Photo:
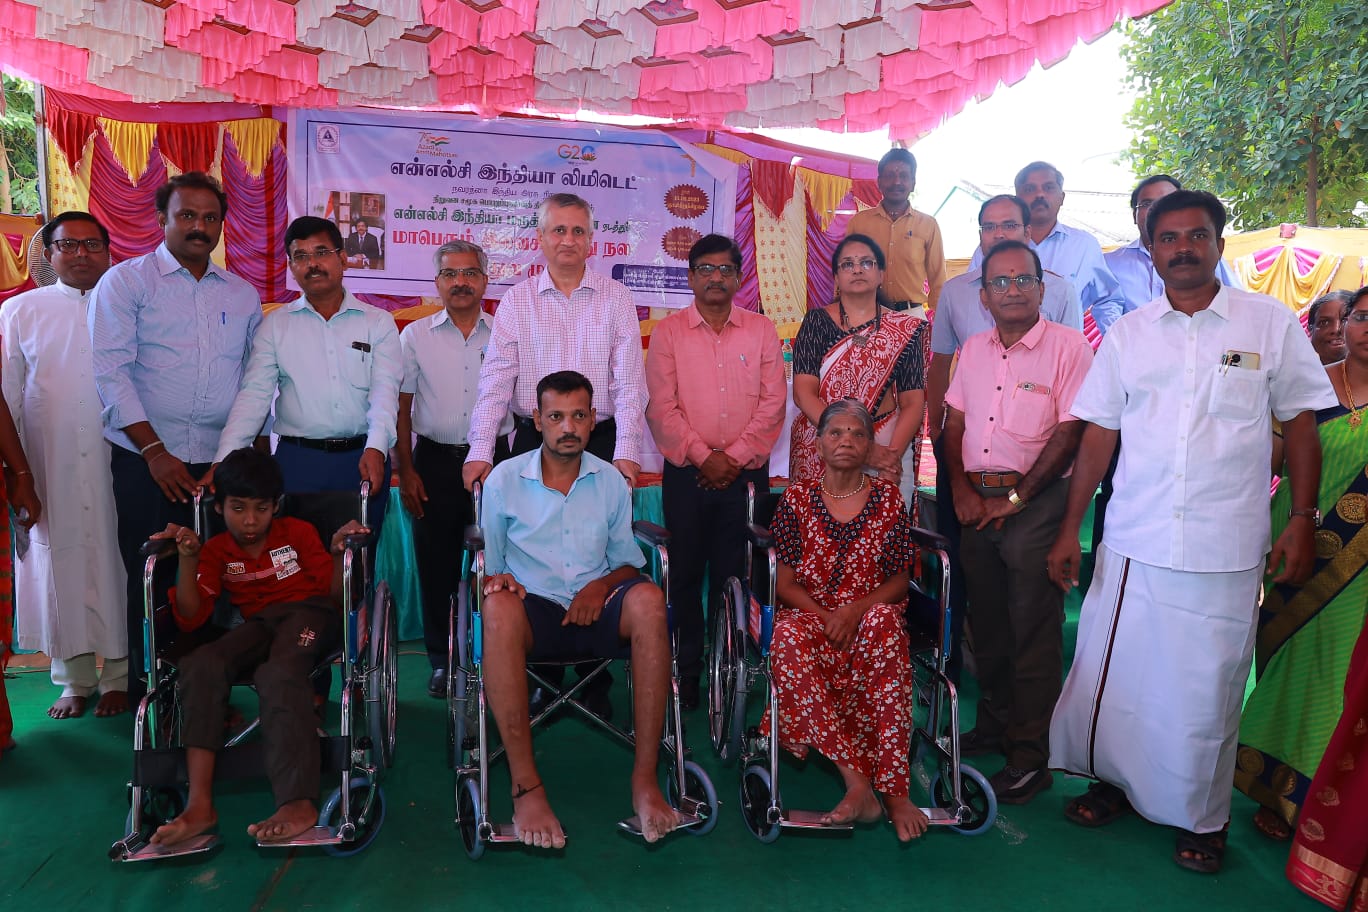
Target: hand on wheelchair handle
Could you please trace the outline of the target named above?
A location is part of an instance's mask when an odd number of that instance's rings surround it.
[[[484,482],[492,469],[492,464],[488,462],[467,460],[464,464],[462,471],[462,479],[467,490],[473,490],[474,485]]]
[[[198,555],[201,549],[202,545],[198,537],[192,529],[172,523],[167,526],[165,530],[152,534],[144,549],[149,555],[157,550],[153,543],[162,542],[174,543],[177,553],[182,557],[194,557]]]
[[[163,447],[158,449],[147,462],[149,473],[168,500],[184,503],[192,498],[198,486],[198,482],[190,475],[184,463]]]
[[[363,546],[369,542],[370,529],[354,518],[338,529],[332,538],[331,545],[331,551],[335,554],[340,554],[350,548],[355,548]]]
[[[510,574],[496,574],[486,577],[483,590],[483,594],[487,596],[504,591],[510,592],[518,598],[523,599],[526,595],[526,589]]]

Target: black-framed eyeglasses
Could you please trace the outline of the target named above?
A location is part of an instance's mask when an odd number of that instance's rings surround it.
[[[69,254],[74,252],[79,248],[83,247],[86,252],[94,254],[105,251],[108,247],[108,243],[101,238],[76,239],[72,238],[60,238],[52,241],[52,246],[57,248],[60,252]]]
[[[984,286],[994,293],[1000,295],[1005,295],[1011,286],[1015,285],[1018,290],[1024,293],[1033,290],[1041,284],[1041,279],[1035,275],[1025,274],[1013,277],[1009,276],[998,276],[984,280]]]
[[[723,278],[730,278],[739,275],[739,267],[729,264],[718,265],[712,264],[699,264],[690,268],[696,273],[705,278],[712,276],[715,272],[720,274]]]
[[[990,234],[996,232],[999,228],[1005,232],[1011,233],[1017,231],[1023,227],[1022,223],[1014,221],[1006,221],[1002,222],[985,222],[980,224],[980,229],[981,233]]]
[[[481,268],[477,267],[467,267],[458,269],[448,268],[440,269],[437,273],[437,277],[442,279],[451,280],[459,278],[470,279],[474,279],[485,274]]]
[[[332,255],[341,253],[342,248],[318,248],[312,251],[297,251],[289,255],[290,262],[297,266],[301,266],[306,265],[316,260],[322,260]]]
[[[867,271],[875,269],[878,265],[876,260],[869,257],[857,259],[847,259],[843,260],[838,263],[838,270],[844,272],[851,272],[858,268],[863,271]]]
[[[1137,211],[1142,211],[1147,210],[1153,206],[1158,200],[1156,199],[1144,199],[1146,200],[1141,200],[1135,205],[1134,209]]]

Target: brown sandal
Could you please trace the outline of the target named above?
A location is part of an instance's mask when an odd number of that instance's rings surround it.
[[[1069,802],[1065,807],[1064,814],[1067,819],[1078,825],[1089,828],[1101,827],[1113,822],[1131,811],[1132,807],[1124,791],[1117,787],[1106,782],[1096,781],[1090,785],[1085,793]]]

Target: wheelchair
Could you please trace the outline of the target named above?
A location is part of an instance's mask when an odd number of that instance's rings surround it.
[[[376,838],[385,818],[386,804],[379,777],[393,762],[396,744],[398,614],[387,584],[370,580],[368,554],[373,535],[348,535],[342,559],[345,610],[341,646],[314,670],[330,676],[333,663],[341,666],[340,719],[336,736],[319,731],[324,776],[339,775],[340,783],[321,802],[318,825],[292,840],[257,844],[262,847],[313,846],[340,857],[361,852]],[[160,563],[177,555],[174,541],[150,540],[143,546],[144,648],[147,693],[135,710],[133,777],[128,783],[130,802],[124,833],[107,851],[111,860],[126,862],[156,860],[211,851],[220,841],[217,834],[202,834],[169,847],[148,841],[157,828],[180,814],[187,800],[187,771],[180,735],[181,712],[176,693],[177,670],[175,657],[165,641],[174,628],[167,603],[158,604],[154,591]],[[363,481],[359,494],[339,492],[284,496],[279,513],[312,522],[326,545],[346,519],[366,517],[370,488]],[[217,756],[215,780],[264,776],[262,741],[248,738],[261,724],[258,718],[227,739]],[[195,531],[202,541],[213,533],[211,500],[203,489],[195,494]]]
[[[823,823],[824,812],[786,808],[781,798],[778,699],[771,680],[770,651],[776,600],[777,552],[768,528],[755,524],[756,499],[753,485],[748,493],[746,579],[729,578],[723,590],[724,602],[714,618],[708,704],[710,733],[715,750],[725,765],[740,762],[740,809],[748,830],[762,843],[774,842],[785,828],[849,831],[854,825]],[[957,689],[945,673],[949,652],[949,573],[948,542],[938,534],[914,526],[911,537],[933,568],[938,591],[934,596],[914,580],[908,608],[915,696],[912,755],[913,771],[934,759],[935,769],[928,788],[933,807],[921,809],[932,826],[946,826],[968,836],[986,832],[997,818],[997,799],[985,775],[960,761]],[[764,730],[746,725],[750,705],[768,704],[770,722]],[[764,555],[766,572],[757,574],[752,562],[757,552]]]
[[[466,529],[460,588],[452,600],[448,645],[447,717],[449,761],[455,775],[455,820],[465,852],[473,861],[481,858],[489,845],[520,843],[512,822],[496,822],[490,818],[489,771],[504,753],[504,748],[491,744],[482,662],[481,604],[485,572],[481,515],[481,485],[475,484],[473,494],[475,524]],[[666,799],[676,809],[680,829],[701,837],[717,825],[718,799],[708,774],[689,758],[684,742],[679,695],[679,679],[674,634],[671,630],[671,682],[662,740]],[[577,699],[588,682],[605,671],[615,659],[579,656],[548,662],[538,658],[536,665],[577,665],[590,658],[598,664],[572,684],[552,686],[530,664],[526,671],[531,685],[543,687],[553,697],[530,721],[532,730],[562,708],[569,709],[593,723],[629,749],[635,749],[635,732],[606,721]],[[653,558],[651,563],[668,604],[668,531],[652,522],[633,522],[634,535]],[[641,823],[634,815],[617,823],[621,831],[641,837]]]

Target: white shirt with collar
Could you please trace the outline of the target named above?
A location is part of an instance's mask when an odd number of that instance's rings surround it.
[[[403,372],[403,359],[396,324],[388,312],[358,300],[347,290],[339,311],[327,321],[302,297],[268,313],[254,339],[243,382],[224,429],[214,461],[219,462],[232,450],[250,445],[263,426],[278,388],[273,431],[279,435],[318,439],[366,435],[365,446],[386,453],[396,440],[397,400]]]
[[[1070,411],[1075,417],[1121,432],[1120,455],[1107,515],[1104,544],[1122,555],[1152,566],[1187,572],[1245,571],[1260,564],[1270,549],[1269,487],[1273,417],[1284,422],[1303,412],[1332,406],[1338,401],[1324,370],[1292,311],[1276,299],[1222,286],[1209,306],[1190,317],[1174,309],[1163,296],[1121,317],[1106,335]],[[1224,365],[1229,353],[1239,353],[1242,365]]]
[[[404,373],[400,392],[414,395],[412,406],[412,426],[415,433],[439,443],[454,445],[467,443],[470,418],[477,400],[478,380],[492,328],[492,317],[482,309],[468,338],[457,327],[445,307],[430,317],[411,323],[399,336],[404,358]],[[512,415],[506,413],[500,435],[511,433],[513,426]]]

